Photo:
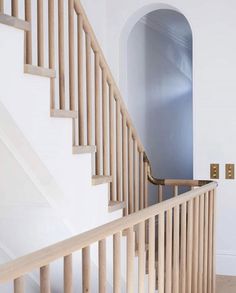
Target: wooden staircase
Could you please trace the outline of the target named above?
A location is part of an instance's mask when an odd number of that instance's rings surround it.
[[[51,263],[63,258],[64,268],[64,293],[73,293],[73,254],[80,251],[82,256],[82,292],[91,292],[91,246],[97,244],[98,249],[98,287],[100,293],[107,293],[107,275],[106,264],[108,251],[106,247],[107,239],[112,237],[113,278],[112,282],[113,292],[117,293],[121,292],[122,267],[121,263],[125,254],[121,244],[124,235],[126,244],[125,274],[126,292],[148,292],[153,293],[157,289],[159,293],[215,293],[215,192],[217,183],[199,180],[173,180],[157,179],[152,175],[150,162],[140,139],[129,115],[124,102],[83,8],[79,0],[37,1],[37,5],[32,5],[30,0],[24,2],[24,19],[20,19],[20,8],[17,0],[11,0],[11,11],[7,14],[4,8],[5,1],[0,0],[0,22],[25,31],[25,58],[24,73],[49,78],[51,87],[50,114],[51,118],[71,118],[73,126],[72,152],[74,156],[89,153],[93,156],[93,173],[91,179],[91,185],[109,184],[108,211],[123,210],[123,218],[20,258],[0,266],[0,283],[13,282],[15,293],[25,293],[24,280],[25,276],[35,270],[40,272],[39,282],[41,293],[51,293],[50,271]],[[157,204],[148,208],[148,183],[157,186]],[[32,44],[32,16],[36,8],[37,22],[37,44]],[[135,288],[135,255],[138,262],[137,283]],[[165,198],[171,187],[172,197],[169,201]],[[33,64],[33,54],[37,57],[37,64]],[[45,42],[45,30],[47,30],[48,42]],[[179,192],[183,187],[188,191],[184,193]],[[65,28],[65,22],[68,27],[68,33]],[[43,7],[47,5],[47,13]],[[58,15],[57,22],[54,15]]]

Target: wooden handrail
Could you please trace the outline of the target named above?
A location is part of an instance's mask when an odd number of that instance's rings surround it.
[[[185,193],[179,196],[162,202],[127,216],[104,225],[66,240],[27,255],[0,266],[0,283],[6,282],[17,278],[37,268],[43,267],[56,260],[71,254],[88,246],[104,239],[111,235],[114,235],[149,219],[173,208],[181,205],[194,199],[202,194],[205,194],[213,190],[217,187],[217,183],[213,182],[199,188]]]

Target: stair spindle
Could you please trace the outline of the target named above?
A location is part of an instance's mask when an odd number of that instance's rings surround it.
[[[139,155],[139,195],[140,209],[142,210],[144,207],[144,195],[143,197],[144,191],[144,177],[143,170],[144,172],[143,161],[143,152],[140,152]]]
[[[126,287],[126,292],[129,293],[133,293],[134,287],[134,256],[135,244],[135,240],[133,228],[128,228],[127,231],[127,239],[126,243],[127,247],[127,268]]]
[[[202,194],[200,197],[199,214],[199,270],[198,268],[199,272],[198,285],[199,283],[198,291],[199,293],[203,293],[203,272],[204,254],[204,196],[206,195]]]
[[[175,288],[175,293],[179,293],[179,237],[180,239],[179,230],[180,232],[179,225],[179,213],[180,211],[179,206],[175,206],[177,207],[174,207],[174,223],[173,242],[173,288]]]
[[[37,0],[37,40],[38,58],[38,65],[39,67],[43,67],[44,65],[44,24],[43,5],[43,0]]]
[[[48,0],[48,43],[49,45],[48,50],[49,64],[49,68],[54,70],[55,68],[55,28],[54,30],[55,22],[55,12],[54,1]],[[55,109],[55,80],[56,79],[52,78],[50,80],[50,107],[51,109]]]
[[[181,239],[180,244],[181,244],[180,265],[180,277],[181,275],[180,282],[180,293],[186,293],[186,244],[187,246],[186,239],[187,234],[186,229],[187,229],[186,208],[187,208],[186,203],[183,203],[181,206],[181,230],[180,235]]]
[[[72,276],[73,278],[72,267],[72,255],[69,255],[64,257],[64,293],[72,293],[73,291],[73,283]]]
[[[4,11],[4,0],[0,0],[0,13],[2,13],[3,15]]]
[[[12,15],[14,17],[18,17],[18,0],[13,0],[11,1]]]
[[[138,166],[139,162],[138,157],[138,149],[137,142],[138,141],[134,140],[134,197],[135,205],[134,203],[135,208],[135,212],[137,212],[138,211],[140,206],[139,201],[139,180],[138,175],[139,177]]]
[[[148,292],[151,293],[155,292],[155,281],[156,283],[155,276],[156,278],[155,269],[155,217],[153,217],[148,220]]]
[[[113,236],[113,283],[114,293],[121,293],[121,242],[121,233],[119,232],[114,235]]]
[[[25,33],[25,63],[28,64],[32,64],[32,29]],[[32,23],[31,18],[32,18],[31,5],[31,0],[25,0],[25,20],[31,24]]]
[[[91,293],[91,276],[90,259],[90,247],[86,247],[82,249],[82,281],[83,279],[82,287],[83,293]]]
[[[164,270],[165,264],[165,225],[165,213],[163,212],[161,212],[158,217],[158,293],[164,293],[165,291],[164,285],[165,283],[165,268]]]
[[[52,292],[50,290],[50,282],[49,269],[49,265],[45,266],[40,268],[40,293],[48,293]]]
[[[193,287],[192,292],[194,293],[198,293],[198,274],[199,248],[199,197],[196,197],[194,200],[194,217],[193,236],[193,252],[194,250],[193,257]]]
[[[133,155],[133,142],[132,131],[130,127],[129,128],[129,133],[128,131],[129,139],[129,152],[128,157],[129,155],[128,163],[129,181],[129,214],[134,212],[134,198],[133,200],[134,192],[133,194],[134,188],[134,178],[133,174],[134,172]]]
[[[74,67],[75,59],[75,55],[74,48],[75,44],[74,39],[75,34],[74,31],[74,0],[68,0],[68,24],[69,44],[69,86],[70,106],[70,110],[75,110],[75,65]]]
[[[117,188],[117,200],[120,201],[122,200],[121,195],[121,174],[122,166],[121,164],[122,156],[121,133],[121,121],[120,102],[118,98],[116,101],[116,166]]]
[[[22,277],[20,277],[14,280],[14,293],[23,293],[25,292],[24,285],[24,278]]]
[[[96,152],[96,175],[101,175],[101,122],[100,103],[100,66],[99,55],[96,51],[95,54],[95,142],[97,151]]]
[[[127,161],[128,158],[127,153],[128,149],[127,140],[127,126],[125,114],[123,112],[122,119],[122,157],[123,165],[122,163],[123,185],[123,199],[126,204],[123,215],[128,215],[128,174],[127,170],[128,166]]]
[[[112,181],[110,187],[110,199],[114,201],[116,200],[116,183],[115,178],[116,178],[115,159],[116,155],[115,154],[115,137],[114,133],[115,129],[114,118],[114,97],[113,86],[111,85],[109,85],[109,131],[110,154],[110,172],[112,177]]]
[[[91,39],[89,34],[87,32],[86,35],[86,85],[87,105],[87,141],[88,145],[92,145],[93,144],[92,137],[93,133],[92,126],[92,89],[91,78],[92,74],[91,69]]]
[[[104,238],[103,240],[99,241],[99,293],[106,293],[106,241]]]
[[[84,103],[83,82],[83,32],[84,34],[83,27],[83,20],[82,15],[79,14],[78,17],[78,24],[77,22],[78,28],[78,100],[79,98],[78,104],[79,110],[78,108],[79,118],[79,145],[83,146],[84,144],[85,146],[85,112]]]
[[[102,124],[103,132],[102,130],[103,138],[103,175],[109,175],[108,163],[108,107],[107,88],[107,76],[106,71],[103,67],[102,74]]]
[[[209,236],[208,229],[209,217],[208,213],[209,207],[209,194],[208,191],[205,195],[204,204],[205,207],[204,212],[204,258],[203,277],[203,293],[207,293],[208,288],[207,284],[208,278],[208,234]]]
[[[61,110],[65,110],[65,62],[64,38],[64,0],[58,0],[58,48],[59,68],[59,96],[60,108]]]
[[[141,293],[145,292],[144,288],[145,284],[145,224],[146,223],[142,222],[138,225],[138,292]]]
[[[192,292],[192,270],[193,252],[193,200],[190,200],[188,203],[188,209],[187,220],[188,224],[187,229],[187,278],[186,291],[188,292]]]
[[[172,257],[173,249],[172,245],[173,241],[172,238],[173,231],[173,227],[172,222],[173,224],[172,217],[172,209],[168,210],[167,209],[166,218],[166,264],[165,262],[166,267],[165,286],[166,293],[172,293]]]

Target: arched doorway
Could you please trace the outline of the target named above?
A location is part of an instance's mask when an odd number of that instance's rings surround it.
[[[154,174],[160,178],[187,178],[191,179],[193,176],[193,108],[192,55],[192,33],[190,25],[184,15],[174,9],[167,7],[161,7],[150,12],[141,17],[126,34],[126,39],[122,49],[121,72],[127,72],[127,75],[120,80],[123,92],[125,93],[128,109],[134,121],[152,163]]]

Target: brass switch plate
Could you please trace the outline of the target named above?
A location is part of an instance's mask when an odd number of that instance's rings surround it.
[[[211,164],[210,167],[210,178],[213,179],[219,179],[219,164]]]
[[[234,164],[226,164],[225,167],[225,178],[231,180],[229,179],[234,179],[235,177]]]

